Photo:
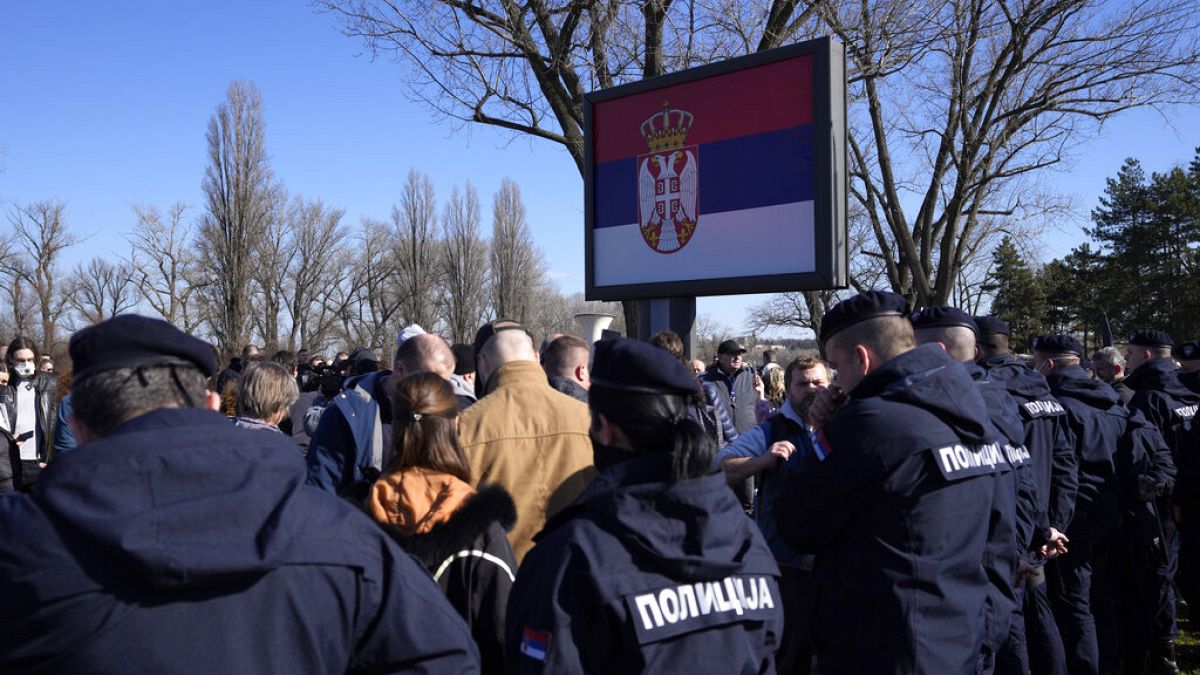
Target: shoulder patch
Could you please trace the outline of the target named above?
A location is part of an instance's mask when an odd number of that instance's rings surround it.
[[[1006,471],[1010,468],[1002,453],[1000,445],[996,443],[974,445],[956,444],[933,449],[932,451],[935,463],[945,479],[951,481]]]
[[[1065,410],[1059,402],[1051,400],[1034,400],[1019,405],[1024,416],[1029,419],[1067,414]]]
[[[1197,403],[1189,406],[1184,406],[1173,409],[1172,413],[1184,420],[1191,420],[1196,414],[1198,406]]]
[[[547,655],[551,634],[547,632],[538,631],[526,626],[523,631],[519,649],[522,654],[538,661],[545,661]]]
[[[751,576],[732,576],[722,579],[663,587],[628,595],[624,599],[640,645],[647,644],[709,628],[747,620],[761,621],[781,616],[782,608],[776,581],[769,576],[755,575]]]

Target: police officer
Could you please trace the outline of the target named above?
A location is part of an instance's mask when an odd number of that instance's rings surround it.
[[[979,330],[977,345],[979,363],[994,380],[1001,382],[1016,402],[1025,430],[1025,446],[1031,457],[1038,498],[1035,537],[1031,549],[1037,553],[1029,562],[1038,562],[1044,547],[1046,559],[1055,557],[1066,549],[1066,533],[1074,513],[1078,481],[1074,439],[1068,427],[1065,408],[1054,397],[1045,378],[1012,355],[1009,344],[1011,329],[1007,323],[995,316],[975,316],[974,320]],[[1060,675],[1067,672],[1067,662],[1061,635],[1049,602],[1044,577],[1037,567],[1022,583],[1022,608],[1029,669],[1036,675]],[[1002,665],[1011,664],[1007,659],[1002,659]],[[1000,672],[1012,672],[1006,666]]]
[[[816,650],[816,672],[893,673],[974,673],[978,667],[983,631],[983,610],[989,598],[988,574],[981,562],[987,556],[998,474],[1006,466],[1002,438],[990,422],[983,398],[968,374],[935,345],[915,346],[906,300],[895,293],[869,291],[839,303],[824,315],[819,337],[831,365],[838,371],[838,386],[826,389],[810,407],[810,420],[818,430],[813,455],[784,477],[776,515],[781,535],[796,551],[817,553],[813,574],[814,604],[810,633]]]
[[[1137,617],[1136,609],[1119,607],[1116,557],[1123,542],[1121,525],[1126,514],[1149,513],[1145,502],[1153,500],[1168,477],[1156,477],[1152,454],[1165,452],[1165,444],[1139,413],[1132,413],[1121,405],[1119,395],[1106,382],[1090,378],[1080,365],[1084,351],[1082,345],[1070,335],[1048,335],[1035,340],[1035,367],[1046,376],[1051,389],[1066,411],[1075,442],[1079,484],[1075,514],[1068,531],[1070,551],[1049,566],[1053,602],[1067,648],[1070,672],[1116,672],[1122,643],[1119,616]],[[1131,624],[1145,624],[1135,619]]]
[[[1073,671],[1087,670],[1114,674],[1122,643],[1121,632],[1127,633],[1135,649],[1126,656],[1127,670],[1137,673],[1145,662],[1146,637],[1141,637],[1154,611],[1141,609],[1146,596],[1154,597],[1154,574],[1139,574],[1125,561],[1146,557],[1137,550],[1151,541],[1159,523],[1153,514],[1153,500],[1174,481],[1174,469],[1161,434],[1140,414],[1121,405],[1120,395],[1103,381],[1092,379],[1080,365],[1084,348],[1070,335],[1045,335],[1034,341],[1034,366],[1045,375],[1053,392],[1066,410],[1079,460],[1079,488],[1074,517],[1069,529],[1070,551],[1050,565],[1052,592],[1064,637],[1073,648],[1069,661]],[[1118,589],[1125,591],[1121,602]],[[1120,617],[1128,619],[1122,627]],[[1122,529],[1122,520],[1130,524]]]
[[[1200,394],[1200,341],[1188,341],[1176,346],[1174,350],[1175,358],[1180,362],[1179,377],[1180,381],[1194,393]]]
[[[777,566],[757,527],[747,517],[721,474],[710,472],[715,446],[687,413],[700,388],[692,375],[666,351],[640,341],[617,338],[596,343],[589,402],[592,418],[590,430],[599,475],[574,502],[551,518],[522,563],[509,599],[506,648],[509,673],[654,672],[703,673],[773,673],[773,657],[783,626]]]
[[[38,498],[9,496],[0,503],[0,672],[208,673],[478,672],[479,654],[465,625],[424,569],[352,506],[328,493],[304,486],[305,468],[290,438],[238,429],[216,411],[221,397],[205,388],[217,366],[211,346],[157,319],[124,314],[79,331],[71,339],[73,413],[70,422],[81,447],[48,465]]]
[[[910,316],[917,344],[936,343],[968,372],[984,399],[992,423],[1004,437],[1007,461],[1014,471],[1002,470],[993,506],[992,522],[999,526],[1009,524],[1016,529],[1001,532],[994,528],[989,537],[988,571],[990,590],[980,667],[981,673],[990,673],[995,669],[1002,650],[1011,662],[1008,667],[1012,672],[1024,673],[1028,671],[1023,626],[1019,612],[1019,588],[1014,584],[1019,560],[1028,552],[1032,539],[1037,499],[1024,442],[1025,431],[1018,413],[1018,407],[1002,383],[992,380],[984,369],[973,362],[978,352],[976,342],[978,329],[973,318],[957,307],[925,307]]]
[[[1135,392],[1128,407],[1141,412],[1159,429],[1166,441],[1179,472],[1174,493],[1182,499],[1181,520],[1186,523],[1192,507],[1190,500],[1200,487],[1200,480],[1184,451],[1187,433],[1200,401],[1200,396],[1191,391],[1180,382],[1172,353],[1173,341],[1166,332],[1144,328],[1131,334],[1125,353],[1128,375],[1125,382]],[[1170,496],[1164,495],[1157,504],[1167,556],[1164,564],[1157,566],[1161,590],[1155,599],[1157,607],[1149,659],[1151,666],[1165,672],[1176,672],[1174,640],[1176,636],[1174,578],[1181,565],[1181,534],[1177,529]],[[1190,523],[1187,532],[1181,586],[1185,598],[1194,606],[1200,606],[1200,593],[1188,579],[1200,577],[1200,528]],[[1195,513],[1200,520],[1200,510]]]

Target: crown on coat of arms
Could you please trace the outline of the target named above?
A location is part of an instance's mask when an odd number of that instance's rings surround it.
[[[644,121],[641,126],[641,133],[647,142],[651,152],[658,152],[678,148],[683,146],[694,120],[692,113],[683,110],[671,108],[669,102],[664,102],[663,110],[653,115]]]

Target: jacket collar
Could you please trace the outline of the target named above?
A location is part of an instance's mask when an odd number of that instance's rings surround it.
[[[486,395],[502,387],[516,385],[537,385],[549,388],[547,377],[539,364],[532,361],[513,361],[501,365],[488,379],[486,386]]]

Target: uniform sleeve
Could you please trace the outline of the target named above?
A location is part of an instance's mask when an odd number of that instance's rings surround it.
[[[467,626],[424,569],[389,540],[383,542],[383,563],[379,578],[364,581],[363,593],[368,611],[356,631],[357,648],[348,669],[350,673],[392,673],[455,674],[480,672],[479,654]]]
[[[869,448],[852,441],[848,435],[836,437],[831,443],[823,430],[817,435],[825,456],[823,462],[815,452],[803,458],[796,470],[782,474],[776,509],[777,528],[787,544],[800,553],[816,553],[838,532],[885,477],[884,465]]]
[[[592,589],[592,575],[578,567],[569,545],[553,538],[538,544],[523,560],[510,596],[505,629],[505,672],[511,675],[527,675],[547,673],[609,672],[615,656],[609,650],[616,643],[609,632],[605,614]]]
[[[305,457],[308,471],[307,484],[340,495],[347,493],[355,482],[355,453],[351,431],[348,424],[340,410],[331,406],[327,414],[322,415],[319,423],[311,438],[308,452]]]
[[[1131,443],[1141,448],[1133,448],[1131,453],[1134,458],[1143,454],[1148,458],[1148,466],[1143,473],[1146,480],[1157,487],[1160,494],[1169,495],[1174,492],[1174,498],[1186,501],[1193,499],[1186,488],[1186,479],[1177,485],[1177,468],[1167,442],[1158,428],[1136,409],[1130,416],[1127,430]],[[1185,469],[1180,473],[1188,473]]]
[[[1073,518],[1078,487],[1078,459],[1075,453],[1075,439],[1067,421],[1067,416],[1061,416],[1055,425],[1051,466],[1048,518],[1048,525],[1065,534]]]
[[[1032,464],[1026,463],[1015,468],[1017,493],[1016,508],[1016,533],[1019,553],[1023,556],[1025,552],[1031,548],[1040,548],[1044,541],[1045,530],[1048,526],[1045,521],[1044,514],[1039,514],[1037,485],[1033,478]]]

